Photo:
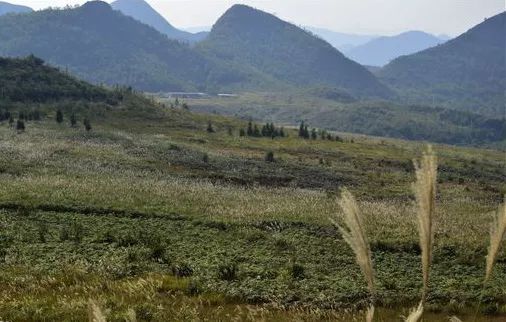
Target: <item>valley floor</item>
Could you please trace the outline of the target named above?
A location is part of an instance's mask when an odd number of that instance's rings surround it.
[[[289,137],[276,139],[239,137],[238,132],[246,123],[221,117],[200,115],[178,110],[169,110],[161,116],[140,119],[109,116],[107,120],[95,122],[91,133],[47,120],[27,123],[26,132],[18,134],[5,123],[0,124],[0,321],[80,320],[85,319],[88,299],[97,301],[110,321],[123,321],[133,310],[139,321],[160,320],[287,320],[362,320],[363,314],[354,310],[365,306],[367,290],[353,254],[329,219],[341,217],[336,201],[340,187],[347,187],[356,195],[366,216],[366,228],[371,241],[379,285],[378,296],[381,307],[402,308],[398,310],[379,309],[382,321],[396,320],[418,301],[422,282],[417,232],[410,185],[414,180],[412,160],[421,156],[422,143],[376,139],[342,134],[343,142],[301,139],[290,129]],[[483,321],[500,321],[506,312],[506,251],[502,250],[491,281],[482,289],[491,213],[503,200],[506,178],[504,154],[499,151],[436,145],[435,149],[440,159],[434,262],[428,309],[434,312],[433,320],[444,320],[455,312],[464,317],[483,299],[480,317]],[[263,159],[268,151],[274,152],[275,162],[267,162]],[[217,133],[206,133],[208,117]]]

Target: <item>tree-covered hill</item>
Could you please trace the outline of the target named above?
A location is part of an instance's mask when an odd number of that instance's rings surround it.
[[[389,89],[383,85],[368,71],[363,67],[347,58],[328,43],[301,29],[296,26],[281,20],[270,14],[242,5],[235,5],[230,9],[217,21],[207,39],[197,45],[198,50],[202,53],[223,60],[253,66],[260,71],[268,74],[283,82],[290,83],[299,86],[304,86],[308,84],[329,86],[342,88],[359,97],[389,97],[391,93]]]
[[[7,15],[0,18],[0,56],[25,56],[32,54],[45,60],[50,64],[68,69],[72,73],[88,81],[99,83],[128,85],[140,90],[155,91],[201,90],[209,83],[213,84],[219,76],[220,86],[227,85],[227,81],[242,81],[240,72],[229,71],[224,67],[216,67],[214,63],[193,50],[186,44],[168,38],[152,28],[111,8],[106,2],[92,1],[78,8],[58,10],[45,10],[26,15],[16,16]]]
[[[0,57],[0,102],[46,103],[64,99],[77,100],[100,101],[106,101],[110,103],[116,103],[119,97],[112,92],[99,86],[95,86],[75,78],[52,67],[45,65],[44,61],[34,56],[28,56],[30,57],[13,59]]]
[[[504,12],[481,23],[460,36],[442,45],[437,46],[412,55],[400,57],[383,68],[379,73],[380,77],[388,84],[396,88],[405,100],[412,102],[428,103],[464,109],[499,117],[504,116],[506,79],[506,60],[505,56],[506,40],[506,13]]]
[[[25,13],[32,12],[33,10],[27,6],[23,6],[11,4],[6,2],[0,1],[0,16],[7,14],[14,13]]]

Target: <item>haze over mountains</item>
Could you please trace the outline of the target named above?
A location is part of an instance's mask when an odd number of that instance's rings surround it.
[[[202,40],[208,34],[205,32],[191,33],[178,29],[173,26],[163,17],[146,2],[143,0],[118,0],[111,3],[112,8],[120,11],[124,14],[132,17],[154,28],[171,39],[175,39],[185,41],[192,43]]]
[[[458,37],[442,45],[431,48],[412,55],[397,58],[379,72],[381,79],[392,87],[397,89],[399,94],[407,101],[428,104],[436,104],[470,110],[500,117],[505,117],[506,60],[505,56],[506,40],[506,13],[504,12],[490,18]]]
[[[355,47],[345,51],[345,54],[350,58],[363,65],[374,66],[384,66],[394,59],[401,56],[412,54],[425,49],[444,43],[447,40],[443,40],[433,35],[419,31],[409,31],[395,36],[385,37],[379,37],[371,40],[364,44]]]
[[[419,32],[408,32],[395,37],[383,37],[371,40],[353,50],[363,64],[382,64],[394,56],[405,55],[394,60],[374,75],[361,65],[349,59],[327,42],[307,31],[265,12],[243,5],[234,5],[217,21],[207,38],[191,45],[193,34],[176,29],[143,0],[119,0],[112,4],[119,12],[104,2],[92,1],[78,8],[55,10],[44,10],[22,15],[5,15],[0,18],[0,56],[25,56],[33,54],[88,81],[113,85],[119,84],[150,92],[185,91],[229,92],[252,91],[305,91],[348,101],[355,99],[389,99],[411,104],[436,105],[482,113],[494,117],[501,117],[504,113],[505,63],[504,58],[505,38],[503,13],[491,18],[457,38],[441,45],[437,45],[441,40],[434,36]],[[369,59],[375,59],[374,63],[359,58],[361,52]],[[341,34],[343,41],[360,41]],[[436,46],[410,55],[409,51],[416,51],[432,45]]]

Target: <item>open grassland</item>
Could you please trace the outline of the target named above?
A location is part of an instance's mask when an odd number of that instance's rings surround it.
[[[221,319],[312,320],[361,320],[362,313],[343,313],[342,308],[364,308],[369,295],[353,254],[329,219],[340,212],[336,199],[339,189],[346,186],[357,197],[363,213],[377,276],[378,307],[411,307],[420,297],[421,279],[420,254],[411,186],[415,176],[412,159],[420,157],[423,147],[421,143],[379,139],[341,134],[343,142],[299,139],[294,131],[288,130],[289,137],[275,139],[239,137],[238,132],[246,123],[216,116],[199,115],[180,110],[135,115],[131,110],[128,118],[115,111],[94,121],[92,132],[57,124],[50,119],[27,123],[26,132],[18,134],[5,123],[0,124],[0,318],[8,320],[83,320],[89,298],[95,298],[111,320],[123,321],[129,308],[135,310],[138,320],[217,320]],[[489,227],[493,212],[506,192],[505,158],[503,152],[438,145],[434,148],[440,159],[433,267],[427,309],[444,314],[434,316],[434,321],[457,311],[464,317],[475,308],[482,291]],[[506,253],[502,248],[494,273],[483,293],[482,313],[495,314],[482,319],[500,321],[506,312]],[[380,309],[379,319],[388,321],[408,311]],[[268,151],[274,152],[276,162],[267,162],[263,159]],[[205,132],[210,117],[216,133]]]

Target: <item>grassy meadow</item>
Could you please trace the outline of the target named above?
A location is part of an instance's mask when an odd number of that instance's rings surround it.
[[[364,215],[378,281],[378,321],[396,321],[419,301],[422,282],[414,195],[410,185],[416,180],[412,160],[420,158],[424,143],[338,133],[343,142],[299,139],[296,130],[286,128],[287,138],[239,137],[239,130],[247,126],[245,121],[169,108],[149,111],[111,111],[92,120],[93,130],[69,127],[67,114],[63,124],[57,124],[51,111],[42,121],[26,122],[26,130],[19,134],[6,122],[0,123],[0,320],[12,321],[85,320],[89,298],[96,301],[110,321],[131,321],[134,314],[138,321],[251,320],[286,321],[316,321],[327,320],[362,321],[369,295],[353,253],[329,218],[343,220],[336,199],[344,186],[356,196]],[[479,321],[503,321],[506,313],[506,254],[503,246],[490,281],[483,287],[490,222],[506,191],[506,162],[503,151],[435,145],[439,167],[435,238],[427,321],[445,321],[449,315],[458,314],[460,318],[472,317],[481,298]],[[266,162],[266,153],[273,151],[275,162]],[[210,119],[215,133],[206,131]]]

